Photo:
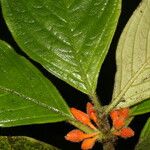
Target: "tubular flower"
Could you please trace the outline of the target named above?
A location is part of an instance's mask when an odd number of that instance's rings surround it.
[[[129,117],[129,108],[120,108],[122,109],[113,110],[110,114],[110,116],[113,122],[113,126],[115,129],[119,129],[123,127],[125,124],[126,119]]]
[[[125,124],[125,119],[121,117],[121,118],[113,120],[113,127],[116,129],[121,129]]]
[[[125,119],[129,117],[129,108],[120,108],[122,109],[113,110],[110,114],[111,119],[114,120],[121,118],[124,118]]]
[[[127,127],[125,127],[125,122],[126,120],[129,116],[129,108],[120,108],[122,109],[113,110],[110,114],[110,116],[113,122],[113,127],[115,128],[115,132],[114,130],[113,134],[119,136],[123,138],[128,138],[134,136],[134,132],[131,128]]]
[[[93,129],[96,130],[96,128],[91,122],[89,116],[85,113],[75,108],[71,108],[70,110],[73,115],[76,119],[77,120],[86,125],[87,125]]]
[[[86,139],[82,142],[81,147],[82,150],[87,150],[92,149],[97,139],[98,138],[94,137],[92,138]]]
[[[112,120],[117,120],[119,118],[119,114],[118,110],[114,110],[110,112],[110,116]]]
[[[89,134],[87,134],[77,129],[75,129],[71,131],[65,136],[66,141],[67,140],[73,142],[79,142],[83,141],[81,147],[82,150],[86,150],[91,149],[94,145],[96,141],[98,138],[98,136],[96,136],[100,133],[97,132]]]
[[[129,117],[129,108],[122,108],[124,109],[119,109],[119,113],[121,117],[122,116],[125,120],[126,119]]]
[[[134,136],[134,131],[132,129],[128,127],[125,127],[120,130],[113,133],[115,135],[119,136],[123,138],[129,138],[133,136]]]
[[[66,141],[67,140],[73,142],[80,142],[84,140],[85,139],[93,137],[97,135],[98,133],[97,132],[89,134],[87,134],[81,131],[82,130],[75,129],[71,131],[65,136]]]
[[[94,111],[94,106],[89,102],[88,101],[86,108],[87,113],[90,119],[93,120],[96,124],[97,125],[98,125],[97,114],[95,110]]]

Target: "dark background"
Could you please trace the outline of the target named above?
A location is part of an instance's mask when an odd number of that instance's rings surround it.
[[[114,76],[116,71],[115,56],[115,52],[118,40],[123,29],[128,20],[140,2],[142,0],[122,0],[122,11],[118,26],[107,56],[103,64],[100,74],[98,84],[97,92],[103,101],[101,102],[105,105],[109,103],[111,99],[113,89],[114,81]],[[11,136],[22,135],[32,137],[58,147],[64,150],[70,150],[68,149],[76,150],[80,150],[80,144],[75,144],[64,140],[64,135],[69,131],[74,128],[74,127],[66,123],[62,122],[60,123],[47,124],[37,125],[32,125],[16,127],[6,128],[0,128],[0,135]],[[42,71],[46,77],[50,79],[60,92],[65,100],[67,101],[68,105],[84,110],[87,100],[87,96],[84,94],[78,91],[64,82],[55,77],[49,73],[39,64],[31,60],[30,61]],[[138,116],[132,121],[130,126],[133,128],[136,134],[134,138],[126,139],[128,140],[121,139],[118,141],[118,145],[116,147],[117,150],[126,150],[126,149],[130,150],[134,149],[134,147],[139,138],[139,134],[149,115],[150,114],[145,114],[147,115],[142,115]],[[0,12],[0,39],[4,40],[13,46],[18,53],[24,56],[29,59],[25,53],[21,51],[13,39],[3,19],[1,11]],[[98,143],[94,148],[100,150],[101,148]]]

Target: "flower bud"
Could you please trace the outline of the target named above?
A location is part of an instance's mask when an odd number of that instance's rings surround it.
[[[119,129],[121,129],[125,124],[125,119],[124,118],[121,118],[113,120],[113,127],[118,130]]]
[[[120,116],[121,116],[125,119],[129,117],[129,108],[122,108],[121,110],[120,108],[119,114],[120,112]]]
[[[121,137],[125,138],[129,138],[133,136],[134,136],[134,131],[130,128],[129,127],[121,129],[120,134]]]
[[[75,108],[71,108],[70,110],[73,115],[77,120],[86,125],[87,125],[93,129],[96,130],[96,128],[91,122],[89,116],[85,113]]]
[[[87,111],[87,113],[90,119],[92,120],[97,124],[98,124],[97,115],[95,110],[94,109],[93,105],[89,102],[88,102],[86,107]]]
[[[92,149],[97,139],[98,138],[94,137],[92,138],[86,139],[82,142],[81,149],[83,150],[87,150]]]
[[[126,128],[123,128],[120,130],[112,133],[115,135],[119,136],[123,138],[129,138],[133,136],[134,136],[134,131],[130,128],[128,127],[124,127]]]
[[[96,132],[88,134],[87,134],[78,129],[75,129],[71,131],[65,136],[66,141],[67,140],[73,142],[80,142],[85,139],[88,138],[90,138],[95,136],[100,133]]]
[[[73,142],[81,142],[84,138],[84,133],[81,131],[77,129],[75,129],[71,131],[65,136],[66,141],[67,140]]]
[[[110,112],[110,116],[112,120],[118,119],[119,117],[119,112],[116,110],[114,110]]]

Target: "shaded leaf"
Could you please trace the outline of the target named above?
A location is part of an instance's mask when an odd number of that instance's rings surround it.
[[[134,115],[139,115],[150,112],[150,99],[149,99],[147,100],[146,100],[141,103],[140,103],[137,105],[131,108],[131,114]]]
[[[23,125],[37,123],[42,123],[62,121],[67,119],[70,117],[70,113],[68,107],[65,102],[51,82],[44,77],[31,63],[24,58],[15,53],[13,49],[9,45],[2,41],[0,41],[0,126],[10,126]]]
[[[59,150],[59,149],[53,146],[40,141],[34,139],[29,137],[19,136],[0,136],[0,149],[3,150]]]
[[[95,91],[97,83],[98,73],[99,75],[100,68],[106,55],[115,30],[120,12],[120,0],[70,0],[72,1],[57,0],[57,2],[54,0],[42,1],[44,0],[32,0],[28,1],[24,0],[2,0],[2,4],[3,14],[7,24],[15,39],[21,48],[32,58],[41,64],[50,72],[59,78],[63,80],[79,90],[85,93],[92,95]]]
[[[149,118],[142,131],[140,136],[139,141],[135,149],[136,150],[148,150],[150,146],[150,118]]]
[[[119,107],[128,107],[138,103],[149,98],[150,98],[150,18],[150,1],[148,0],[143,0],[140,5],[136,10],[128,22],[121,36],[117,49],[117,54],[116,58],[117,64],[117,71],[115,81],[115,85],[113,97],[113,105]]]

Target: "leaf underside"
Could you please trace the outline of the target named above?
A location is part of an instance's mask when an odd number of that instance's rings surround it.
[[[22,150],[20,149],[25,150],[38,150],[36,149],[41,150],[59,150],[59,149],[53,146],[40,141],[34,139],[29,137],[19,136],[0,136],[0,149],[3,150]]]
[[[67,105],[51,82],[44,77],[31,63],[24,58],[15,53],[13,49],[6,43],[0,40],[0,126],[10,126],[23,125],[37,123],[42,123],[62,121],[67,119],[71,116]]]
[[[32,58],[41,64],[50,72],[59,78],[63,80],[71,85],[77,89],[85,93],[90,95],[94,93],[96,88],[99,71],[107,52],[115,30],[120,12],[120,0],[64,0],[57,0],[57,2],[54,0],[32,0],[28,1],[24,0],[1,0],[2,6],[3,14],[7,24],[15,39],[21,48]]]
[[[143,0],[140,5],[136,10],[128,22],[121,36],[117,49],[116,59],[117,63],[117,71],[115,81],[115,85],[113,97],[113,101],[116,102],[117,107],[129,107],[149,98],[150,98],[150,1],[148,0]]]
[[[150,118],[149,118],[142,131],[140,136],[138,144],[136,146],[135,150],[149,150],[150,144]]]

